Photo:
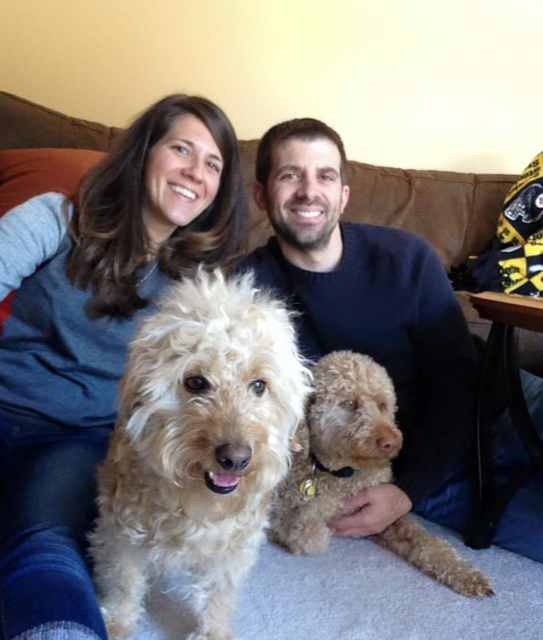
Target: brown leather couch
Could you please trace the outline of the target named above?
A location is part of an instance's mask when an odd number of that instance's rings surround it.
[[[446,270],[461,263],[470,255],[477,254],[493,236],[504,196],[516,179],[517,175],[464,173],[430,170],[407,170],[376,166],[349,160],[348,169],[351,198],[343,218],[349,220],[404,228],[418,233],[427,239],[437,252]],[[106,150],[123,130],[71,117],[5,92],[0,92],[0,150],[47,147]],[[248,242],[249,250],[264,243],[271,231],[265,216],[255,207],[251,196],[257,140],[240,141],[243,171],[250,204],[250,228]],[[520,334],[521,359],[523,366],[543,376],[543,336],[523,330]],[[489,323],[478,318],[465,293],[460,293],[459,297],[472,332],[485,338],[488,333]]]

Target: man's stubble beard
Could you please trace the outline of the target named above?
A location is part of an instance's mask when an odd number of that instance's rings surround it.
[[[297,228],[294,222],[285,221],[281,215],[276,215],[277,210],[273,210],[273,214],[269,216],[270,222],[275,232],[275,235],[288,245],[295,249],[303,251],[318,251],[324,249],[328,246],[333,232],[339,221],[340,215],[339,210],[331,210],[327,207],[324,207],[325,217],[325,223],[316,236],[306,238],[297,233]],[[269,210],[273,206],[269,204]]]

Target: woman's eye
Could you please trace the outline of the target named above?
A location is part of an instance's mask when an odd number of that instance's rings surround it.
[[[208,390],[210,387],[209,383],[205,377],[201,376],[193,376],[187,377],[184,381],[184,385],[186,389],[193,393],[199,393]]]
[[[356,400],[352,399],[347,399],[340,403],[341,407],[348,411],[356,411],[358,408],[358,404]]]
[[[189,152],[188,148],[182,145],[177,145],[173,147],[175,148],[174,149],[178,151],[182,154],[188,154]]]
[[[255,380],[250,384],[250,389],[258,396],[259,396],[263,394],[266,388],[266,384],[264,381],[260,380]]]
[[[215,172],[220,174],[221,172],[221,167],[217,164],[213,162],[208,162],[208,166]]]

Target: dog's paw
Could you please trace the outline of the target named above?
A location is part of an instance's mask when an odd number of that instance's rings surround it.
[[[133,627],[126,625],[119,621],[114,621],[110,623],[106,623],[106,627],[108,636],[111,640],[127,638],[131,636],[134,630]]]
[[[304,530],[292,532],[296,535],[288,535],[283,542],[284,546],[292,553],[300,555],[308,555],[323,554],[328,548],[330,541],[330,530],[321,523],[319,523],[312,527],[308,526],[303,529]]]
[[[104,607],[100,608],[107,629],[108,637],[112,640],[130,637],[133,633],[135,625],[129,624],[125,621],[120,619],[112,614],[110,610]]]
[[[319,538],[292,539],[284,542],[285,547],[292,553],[299,555],[310,555],[321,554],[325,552],[329,543],[329,537],[317,537]]]
[[[466,571],[461,575],[455,577],[451,582],[449,586],[457,592],[463,595],[476,598],[493,596],[494,592],[490,581],[483,573],[476,569],[472,568],[470,571]]]

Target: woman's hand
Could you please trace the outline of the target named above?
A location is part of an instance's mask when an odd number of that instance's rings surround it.
[[[359,509],[352,514],[338,517],[328,523],[334,534],[343,537],[364,537],[375,534],[380,533],[399,518],[409,512],[412,507],[412,502],[406,493],[393,484],[383,484],[375,487],[366,488],[353,496],[340,501],[339,508],[346,510]]]

